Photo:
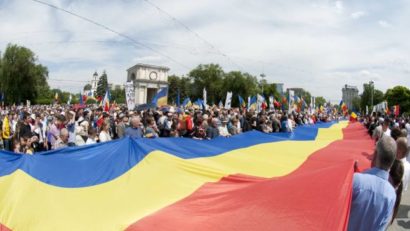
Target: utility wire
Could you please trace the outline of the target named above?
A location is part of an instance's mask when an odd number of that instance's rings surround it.
[[[87,81],[73,80],[69,80],[57,79],[53,79],[49,78],[46,80],[55,81],[70,82],[86,83],[90,82],[91,81]]]
[[[43,5],[53,8],[57,10],[62,11],[73,16],[81,19],[104,29],[113,33],[130,41],[134,44],[145,48],[154,52],[159,55],[164,57],[169,60],[172,61],[189,70],[190,68],[185,65],[184,64],[165,54],[145,44],[140,42],[126,34],[122,33],[110,28],[110,27],[104,25],[93,20],[80,15],[62,8],[46,2],[38,0],[31,0],[33,1]]]
[[[158,10],[160,12],[164,14],[177,24],[179,25],[189,32],[193,34],[200,40],[216,51],[217,53],[226,58],[232,63],[238,67],[243,70],[242,66],[239,65],[232,60],[228,55],[224,53],[214,45],[210,42],[208,41],[200,35],[185,24],[176,18],[166,11],[161,8],[157,5],[149,0],[143,0],[147,3]]]

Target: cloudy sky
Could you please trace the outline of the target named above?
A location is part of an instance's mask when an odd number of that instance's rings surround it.
[[[94,0],[41,0],[97,22],[130,38],[131,40],[66,13],[30,0],[0,0],[0,50],[4,50],[9,42],[28,47],[36,53],[40,62],[49,68],[50,85],[77,93],[96,70],[99,74],[106,69],[110,82],[119,84],[126,82],[126,69],[137,63],[164,65],[171,68],[170,74],[185,75],[198,64],[219,63],[225,71],[238,70],[255,75],[266,74],[268,81],[284,83],[286,87],[303,87],[316,96],[321,95],[335,102],[341,99],[341,88],[346,84],[358,86],[361,92],[363,82],[374,81],[377,89],[385,90],[396,85],[410,85],[410,29],[410,2],[405,0],[366,0],[335,1],[327,0],[254,0],[199,0],[118,0],[114,1]]]

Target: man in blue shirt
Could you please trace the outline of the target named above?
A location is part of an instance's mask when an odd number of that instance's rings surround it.
[[[125,136],[130,136],[130,137],[135,139],[142,138],[143,132],[141,128],[141,124],[140,119],[138,116],[134,116],[133,118],[132,116],[130,123],[131,121],[131,126],[126,129],[125,132]]]
[[[355,173],[353,180],[353,189],[352,200],[348,230],[351,231],[379,231],[377,230],[383,231],[386,229],[392,218],[392,213],[396,198],[395,190],[389,182],[389,171],[396,157],[396,152],[397,148],[396,143],[390,136],[383,136],[377,143],[374,158],[375,158],[374,165],[376,166],[362,173]]]

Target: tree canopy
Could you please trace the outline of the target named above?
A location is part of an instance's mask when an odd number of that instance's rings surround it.
[[[48,75],[48,69],[40,64],[36,63],[38,62],[37,58],[33,52],[27,48],[16,45],[9,44],[7,47],[1,60],[0,81],[0,90],[4,96],[3,100],[7,103],[20,103],[29,100],[34,103],[36,103],[36,99],[48,90],[49,88],[47,81]]]
[[[111,97],[111,101],[114,101],[119,104],[125,103],[126,99],[125,101],[125,89],[123,88],[116,88],[110,91]]]
[[[361,110],[365,110],[366,106],[369,106],[369,110],[372,110],[372,93],[373,95],[373,105],[379,104],[380,103],[384,100],[384,96],[383,92],[377,89],[374,89],[374,86],[367,83],[363,84],[363,92],[360,96],[361,99],[360,104]]]
[[[321,96],[317,96],[319,97],[315,97],[315,102],[316,106],[315,104],[316,107],[325,106],[326,102],[326,99],[323,97]]]
[[[264,88],[264,94],[267,99],[272,94],[277,100],[280,96],[277,92],[275,84],[269,84],[265,82],[259,83],[257,77],[238,71],[233,71],[226,73],[218,64],[207,64],[205,65],[200,65],[191,71],[189,73],[188,77],[179,77],[174,75],[168,76],[169,90],[169,101],[175,103],[178,92],[180,92],[181,103],[185,97],[191,97],[191,101],[198,98],[203,98],[203,89],[207,89],[207,100],[208,104],[218,104],[219,101],[225,100],[226,94],[229,90],[235,94],[232,99],[232,106],[239,106],[239,101],[237,95],[244,97],[251,96],[262,93],[262,83]]]
[[[407,87],[401,86],[397,86],[395,87],[387,90],[385,96],[386,99],[388,103],[389,107],[396,105],[399,105],[400,107],[401,112],[410,112],[410,91]]]
[[[103,73],[100,77],[98,82],[97,85],[96,95],[102,97],[104,97],[105,94],[107,89],[108,89],[108,79],[107,75],[105,71],[103,71]]]
[[[83,89],[85,91],[90,91],[92,89],[92,85],[88,83],[88,84],[85,85]]]

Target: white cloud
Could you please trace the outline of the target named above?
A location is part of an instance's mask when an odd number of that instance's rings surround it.
[[[361,11],[357,11],[357,12],[352,13],[351,16],[353,19],[358,19],[363,17],[366,16],[366,12]]]
[[[393,26],[388,22],[384,20],[379,20],[378,23],[381,27],[385,28],[389,28]]]
[[[343,1],[336,1],[335,4],[336,10],[337,8],[338,13],[342,13],[344,10],[344,8]]]
[[[113,33],[67,14],[30,1],[17,0],[13,1],[0,1],[0,50],[4,49],[9,42],[27,46],[37,54],[41,62],[50,68],[50,78],[77,81],[89,80],[96,69],[100,73],[106,69],[110,82],[119,83],[124,82],[126,77],[126,69],[138,62],[169,66],[172,74],[186,75],[191,69],[202,63],[218,63],[227,71],[240,69],[257,76],[264,71],[268,81],[285,83],[285,87],[304,87],[314,95],[322,95],[330,99],[340,100],[342,87],[346,84],[359,86],[377,76],[376,85],[384,90],[397,84],[410,85],[407,66],[402,64],[409,59],[410,44],[400,38],[410,36],[407,23],[410,19],[410,3],[402,3],[399,7],[391,3],[375,4],[371,7],[363,0],[353,1],[303,0],[298,1],[278,0],[265,0],[255,1],[233,0],[222,1],[210,0],[195,1],[183,0],[168,1],[164,0],[155,0],[154,2],[200,35],[230,58],[225,57],[159,11],[143,1],[126,0],[118,1],[104,1],[103,5],[100,0],[78,1],[50,1],[129,36],[144,46],[138,45]],[[51,85],[78,93],[84,82],[59,82],[52,80]],[[379,28],[394,25],[395,33],[387,33]],[[145,46],[151,47],[162,54],[159,54]],[[366,20],[352,20],[365,17]],[[162,55],[171,57],[175,62]],[[399,62],[393,60],[405,60]]]

